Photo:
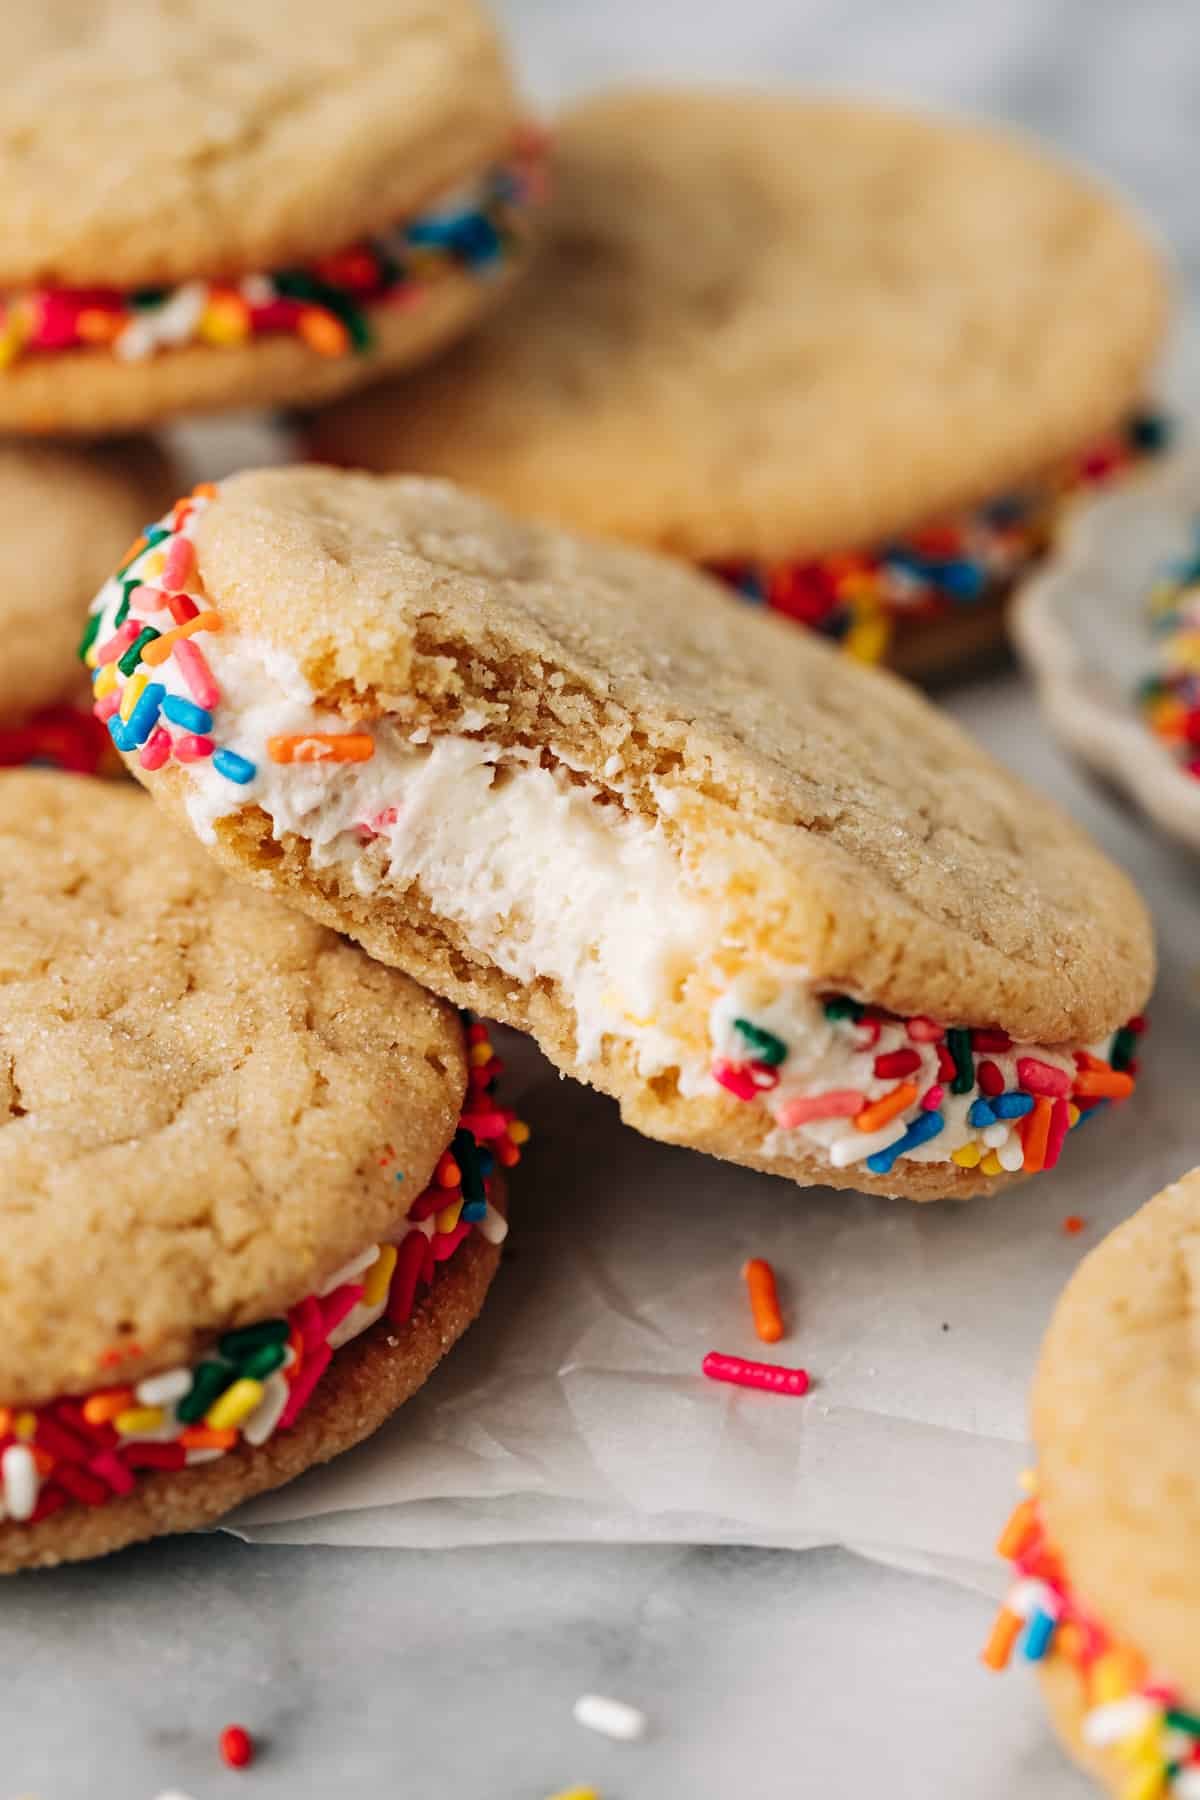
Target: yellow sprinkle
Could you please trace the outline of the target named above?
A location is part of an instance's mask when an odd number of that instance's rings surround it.
[[[18,1438],[24,1441],[33,1439],[37,1426],[36,1416],[30,1409],[17,1413],[13,1421],[13,1431]]]
[[[982,1153],[978,1144],[973,1141],[952,1152],[951,1159],[958,1166],[968,1169],[975,1168],[981,1162]]]
[[[485,1041],[472,1044],[469,1053],[469,1061],[476,1066],[484,1066],[492,1059],[494,1052],[490,1042]]]
[[[119,1434],[124,1435],[140,1434],[157,1430],[161,1427],[165,1419],[164,1408],[151,1406],[149,1407],[131,1408],[117,1415],[113,1422]]]
[[[203,341],[220,346],[230,346],[242,344],[250,334],[250,315],[245,303],[238,295],[228,294],[209,301],[199,322],[198,333]]]
[[[524,1121],[514,1120],[509,1124],[507,1134],[511,1142],[519,1146],[528,1142],[531,1135],[530,1128]]]
[[[1068,1116],[1069,1128],[1074,1128],[1078,1121],[1081,1115],[1080,1110],[1073,1102],[1068,1102]]]
[[[1166,1768],[1160,1757],[1156,1756],[1151,1760],[1144,1761],[1139,1768],[1133,1770],[1121,1789],[1121,1800],[1157,1800],[1165,1792]]]
[[[597,1790],[589,1786],[587,1787],[573,1787],[559,1792],[549,1797],[549,1800],[600,1800],[600,1796]]]
[[[244,1377],[235,1381],[212,1405],[205,1416],[205,1423],[210,1429],[219,1430],[235,1428],[254,1411],[262,1400],[264,1390],[262,1382]]]
[[[364,1276],[364,1291],[361,1304],[367,1307],[375,1307],[382,1303],[389,1289],[398,1254],[396,1245],[382,1245],[377,1261],[369,1267]]]
[[[461,1195],[460,1198],[439,1212],[436,1217],[437,1230],[443,1234],[454,1230],[458,1223],[463,1203]]]
[[[1118,1652],[1110,1651],[1100,1656],[1092,1665],[1090,1681],[1090,1696],[1094,1705],[1106,1704],[1124,1697],[1130,1691],[1133,1684],[1127,1662]]]
[[[115,662],[106,664],[101,670],[95,681],[93,691],[95,698],[99,699],[103,698],[117,686],[117,671]]]
[[[123,690],[119,710],[119,715],[122,721],[128,721],[137,702],[148,683],[149,677],[144,671],[139,671],[128,679]]]
[[[143,582],[147,582],[161,574],[165,566],[165,553],[159,549],[155,549],[141,563],[138,571],[139,577]]]
[[[997,1154],[993,1149],[982,1159],[981,1166],[982,1172],[990,1177],[1002,1173],[1002,1167]]]
[[[857,620],[845,637],[843,647],[850,655],[861,662],[873,664],[881,660],[887,648],[890,636],[890,622],[883,614],[873,617]]]
[[[1022,1471],[1018,1478],[1018,1484],[1023,1492],[1030,1495],[1037,1494],[1037,1475],[1035,1469],[1029,1468]]]

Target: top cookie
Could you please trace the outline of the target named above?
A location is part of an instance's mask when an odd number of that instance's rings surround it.
[[[0,1345],[0,1391],[6,1403],[30,1404],[98,1386],[191,1361],[222,1331],[286,1311],[370,1243],[394,1233],[452,1137],[466,1083],[462,1028],[449,1008],[297,913],[231,884],[185,835],[169,829],[136,791],[44,773],[0,776],[0,1278],[5,1328]],[[382,1145],[393,1151],[405,1185],[379,1169]]]
[[[767,618],[735,612],[718,586],[676,563],[519,522],[445,484],[299,468],[244,474],[182,505],[101,594],[84,637],[100,710],[133,770],[228,861],[457,999],[533,1030],[561,1065],[614,1093],[639,1127],[812,1180],[956,1193],[1055,1160],[1073,1108],[1129,1092],[1131,1077],[1096,1060],[1100,1043],[1144,1000],[1154,964],[1148,919],[1131,886],[1073,826],[910,690]],[[999,1116],[984,1097],[1009,1093]]]
[[[313,423],[314,453],[343,463],[450,476],[518,510],[704,560],[802,559],[856,548],[1004,492],[1105,434],[1141,394],[1165,321],[1165,277],[1158,250],[1114,196],[1012,134],[855,103],[754,94],[618,93],[585,103],[560,121],[547,245],[527,292],[477,336],[410,383],[376,390]]]
[[[41,0],[6,19],[6,49],[0,87],[0,286],[145,287],[306,261],[383,228],[484,164],[504,146],[517,120],[515,97],[494,28],[473,0],[296,0],[206,0],[201,8],[181,8],[170,0]]]
[[[167,458],[152,441],[141,439],[89,451],[52,446],[0,443],[0,636],[5,648],[0,664],[0,726],[22,718],[81,690],[76,655],[80,607],[147,519],[155,517],[169,500],[174,483]]]
[[[1074,1594],[1111,1637],[1136,1649],[1156,1674],[1181,1686],[1194,1708],[1200,1701],[1200,1593],[1195,1552],[1200,1525],[1200,1486],[1195,1475],[1200,1432],[1197,1401],[1197,1344],[1200,1327],[1200,1171],[1194,1171],[1159,1195],[1104,1241],[1080,1266],[1057,1307],[1043,1347],[1033,1398],[1033,1430],[1038,1456],[1038,1491],[1047,1534],[1062,1557]]]

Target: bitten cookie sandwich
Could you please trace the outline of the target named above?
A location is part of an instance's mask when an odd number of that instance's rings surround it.
[[[41,0],[7,20],[0,105],[0,431],[113,431],[193,410],[317,401],[429,354],[477,320],[521,261],[542,176],[539,137],[527,127],[494,28],[473,0],[301,0],[212,0],[194,9],[154,0],[88,8],[69,0]]]
[[[130,769],[227,864],[455,1000],[531,1031],[561,1068],[612,1094],[639,1130],[794,1178],[924,1197],[970,1193],[1053,1165],[1085,1112],[1133,1091],[1133,1040],[1154,969],[1149,919],[1132,886],[1064,816],[995,763],[911,687],[765,615],[740,613],[717,584],[674,561],[516,521],[446,484],[306,468],[243,474],[180,503],[100,592],[83,635],[98,707]]]
[[[231,881],[129,785],[79,783],[62,774],[19,771],[0,776],[0,1274],[5,1326],[0,1352],[0,1571],[98,1555],[137,1539],[198,1526],[363,1439],[422,1384],[481,1308],[506,1230],[498,1178],[525,1132],[490,1092],[494,1060],[479,1026],[469,1046],[454,1010],[298,913]]]
[[[1012,133],[862,103],[748,93],[632,91],[586,101],[559,123],[545,251],[520,301],[415,380],[383,385],[311,422],[311,454],[350,466],[448,476],[521,513],[662,549],[717,570],[744,597],[834,638],[856,656],[932,676],[1002,642],[1006,593],[1045,546],[1065,494],[1115,475],[1160,441],[1162,424],[1142,411],[1167,312],[1162,254],[1116,196]]]
[[[1119,1800],[1196,1800],[1200,1793],[1200,1637],[1195,1563],[1200,1510],[1195,1468],[1200,1439],[1194,1409],[1198,1276],[1200,1272],[1200,1170],[1193,1170],[1110,1235],[1081,1265],[1060,1300],[1042,1348],[1033,1397],[1033,1435],[1038,1459],[1029,1494],[1013,1513],[997,1547],[1013,1565],[1015,1579],[983,1653],[986,1663],[1003,1668],[1014,1651],[1037,1667],[1056,1728],[1068,1748]]]
[[[90,712],[75,653],[80,606],[146,518],[159,514],[176,487],[167,458],[146,438],[87,449],[0,441],[0,555],[3,559],[0,605],[0,767],[37,759],[78,772],[93,772],[112,752]]]

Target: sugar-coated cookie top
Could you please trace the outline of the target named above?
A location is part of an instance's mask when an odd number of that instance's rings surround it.
[[[1194,1700],[1200,1693],[1200,1587],[1196,1555],[1200,1516],[1200,1171],[1196,1169],[1160,1194],[1101,1243],[1079,1268],[1058,1305],[1044,1343],[1034,1391],[1033,1424],[1043,1518],[1078,1600],[1116,1637],[1125,1641]]]
[[[749,556],[784,559],[852,548],[1003,491],[1106,431],[1140,394],[1165,321],[1165,277],[1157,248],[1115,197],[1012,134],[858,103],[748,94],[633,91],[590,100],[561,120],[547,245],[529,284],[484,331],[414,379],[372,391],[313,423],[317,452],[350,464],[450,476],[522,512],[709,560]]]
[[[479,169],[508,138],[517,105],[495,31],[474,0],[215,0],[182,7],[171,0],[38,0],[6,12],[0,96],[0,287],[44,282],[127,287],[267,269],[340,249],[363,234],[390,224],[458,179]]]
[[[983,752],[961,729],[902,682],[852,663],[805,633],[731,604],[724,589],[685,565],[516,520],[446,484],[305,468],[252,472],[223,483],[194,527],[200,577],[223,622],[221,644],[287,652],[321,703],[363,720],[400,709],[420,729],[472,732],[502,744],[540,745],[628,807],[660,821],[689,866],[731,871],[721,902],[741,942],[835,992],[853,992],[897,1013],[1003,1027],[1024,1042],[1092,1042],[1142,1008],[1154,966],[1149,918],[1131,885],[1072,823]],[[184,793],[171,769],[150,784],[165,797]]]
[[[185,834],[174,831],[138,791],[64,776],[15,772],[0,776],[0,1343],[0,1395],[5,1403],[43,1400],[193,1360],[218,1331],[285,1311],[371,1242],[390,1232],[425,1186],[455,1127],[467,1078],[461,1027],[452,1009],[307,919],[228,880]]]
[[[92,451],[0,441],[0,634],[5,650],[0,662],[0,724],[58,700],[79,686],[79,669],[73,653],[78,640],[80,608],[148,518],[155,518],[172,496],[168,459],[149,439],[112,443]]]

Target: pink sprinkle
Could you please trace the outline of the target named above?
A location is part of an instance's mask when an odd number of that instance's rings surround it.
[[[1072,1084],[1069,1074],[1032,1057],[1022,1057],[1017,1059],[1017,1075],[1020,1086],[1028,1092],[1046,1096],[1065,1097],[1070,1094]]]
[[[220,692],[205,657],[192,640],[187,638],[180,638],[175,641],[173,653],[191,693],[197,704],[210,712],[220,703]]]
[[[924,1016],[918,1016],[907,1021],[908,1036],[915,1042],[939,1042],[944,1036],[944,1027]]]
[[[508,1121],[503,1113],[498,1111],[486,1112],[482,1111],[464,1114],[462,1121],[463,1126],[468,1129],[477,1140],[491,1140],[506,1136]]]
[[[1056,1165],[1069,1129],[1069,1106],[1066,1097],[1055,1097],[1043,1160],[1043,1169],[1051,1169]]]
[[[152,586],[141,585],[131,591],[131,601],[147,612],[154,612],[162,610],[167,604],[166,596],[159,590]]]
[[[92,709],[95,717],[105,723],[119,708],[122,696],[119,689],[111,691],[102,698],[94,702]]]
[[[91,1471],[107,1483],[114,1492],[120,1495],[130,1493],[136,1484],[133,1475],[111,1448],[98,1453],[90,1459],[88,1466]]]
[[[454,1229],[447,1233],[435,1233],[429,1242],[435,1261],[444,1261],[450,1257],[473,1228],[471,1221],[460,1220]]]
[[[291,1318],[301,1336],[302,1348],[307,1356],[322,1345],[325,1335],[324,1316],[320,1305],[314,1296],[308,1295],[293,1311]]]
[[[199,607],[187,594],[172,594],[166,598],[165,603],[177,625],[183,625],[198,615]]]
[[[116,661],[133,642],[143,627],[142,621],[128,618],[97,651],[97,665],[103,666]]]
[[[920,1105],[923,1110],[930,1111],[936,1110],[942,1103],[945,1091],[943,1086],[938,1084],[928,1090],[921,1100]]]
[[[176,739],[174,747],[176,756],[180,761],[185,763],[198,761],[211,756],[215,749],[215,740],[208,735],[185,734]]]
[[[710,1351],[703,1359],[702,1372],[710,1379],[740,1386],[796,1396],[804,1395],[810,1386],[807,1370],[790,1368]]]
[[[749,1067],[733,1063],[725,1059],[718,1059],[713,1063],[711,1073],[716,1081],[739,1100],[748,1101],[755,1098],[760,1090]]]
[[[278,1429],[286,1429],[292,1424],[311,1398],[313,1392],[330,1361],[333,1353],[326,1343],[305,1357],[295,1381],[291,1387],[287,1403],[279,1421]]]
[[[360,1283],[344,1283],[320,1300],[324,1336],[328,1337],[337,1328],[360,1301],[364,1292],[364,1285]]]
[[[139,759],[141,766],[148,771],[152,772],[161,768],[170,758],[172,746],[170,734],[160,725],[151,734],[140,754]]]
[[[830,1118],[852,1117],[860,1111],[866,1103],[864,1094],[855,1090],[835,1090],[812,1096],[801,1096],[786,1102],[777,1115],[777,1121],[782,1128],[791,1129],[811,1121]]]
[[[161,578],[165,588],[173,593],[185,590],[195,570],[196,562],[194,546],[188,538],[178,535],[173,539],[167,552]]]
[[[869,1015],[865,1015],[857,1021],[857,1027],[860,1033],[859,1048],[865,1050],[872,1047],[878,1043],[881,1033],[881,1021]]]

